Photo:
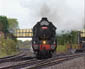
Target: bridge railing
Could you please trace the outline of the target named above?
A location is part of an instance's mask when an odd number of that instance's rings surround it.
[[[28,38],[33,36],[33,34],[32,29],[17,29],[14,35],[16,36],[14,37],[21,38]]]

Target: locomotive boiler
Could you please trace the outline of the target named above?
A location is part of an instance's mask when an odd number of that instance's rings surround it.
[[[33,30],[32,44],[32,47],[34,52],[38,58],[43,57],[52,57],[52,55],[56,50],[57,45],[56,34],[56,27],[51,23],[53,22],[47,21],[49,20],[45,17],[43,17],[39,22],[38,21],[36,25],[34,25]]]

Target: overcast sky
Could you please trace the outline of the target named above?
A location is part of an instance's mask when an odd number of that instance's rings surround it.
[[[38,21],[44,16],[45,18],[45,16],[48,17],[49,21],[53,22],[53,24],[55,24],[57,28],[58,31],[67,30],[65,31],[70,30],[76,29],[77,30],[82,29],[84,22],[84,0],[0,0],[0,15],[4,15],[10,18],[17,18],[19,23],[20,28],[32,28],[36,23]]]

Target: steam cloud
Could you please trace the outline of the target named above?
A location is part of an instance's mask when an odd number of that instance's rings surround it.
[[[39,16],[42,17],[47,17],[48,19],[54,21],[52,22],[57,22],[57,18],[58,20],[57,16],[58,17],[55,10],[52,10],[47,4],[43,4],[41,8],[40,7],[40,11]]]
[[[30,21],[31,28],[35,23],[36,25],[37,20],[38,22],[42,17],[46,17],[50,20],[49,21],[53,22],[53,24],[55,24],[57,28],[57,32],[58,31],[66,30],[64,31],[73,30],[77,30],[82,29],[82,25],[84,24],[84,6],[83,1],[85,0],[80,1],[82,0],[71,0],[74,2],[71,3],[70,2],[70,0],[42,0],[44,1],[39,0],[33,1],[35,0],[29,0],[29,4],[27,0],[25,0],[26,2],[20,4],[24,5],[22,6],[29,9],[30,11],[30,15],[28,15],[30,19],[27,21]],[[76,5],[77,2],[79,4]],[[73,3],[74,3],[73,5],[72,3]]]

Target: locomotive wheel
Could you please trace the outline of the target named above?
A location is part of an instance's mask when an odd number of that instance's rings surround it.
[[[48,58],[51,58],[52,56],[52,52],[49,51],[48,54]]]
[[[49,51],[39,51],[36,55],[37,58],[40,59],[51,58],[52,57],[52,53]]]

